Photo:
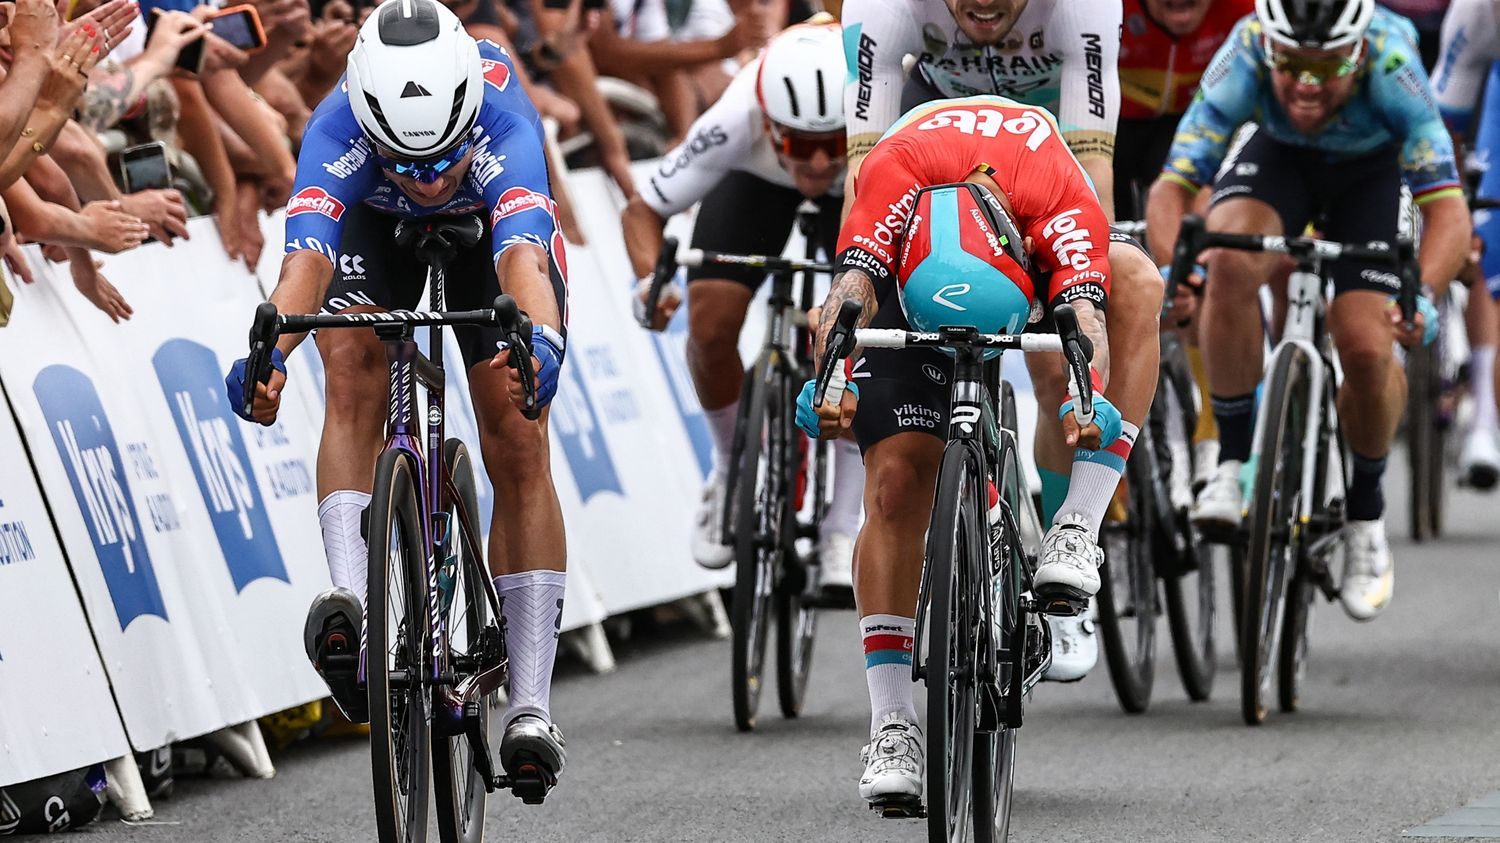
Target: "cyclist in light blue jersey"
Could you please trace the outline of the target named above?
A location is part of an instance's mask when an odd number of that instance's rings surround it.
[[[1467,164],[1481,173],[1475,196],[1483,199],[1500,200],[1500,76],[1500,0],[1454,0],[1443,21],[1440,58],[1433,76],[1433,86],[1442,115],[1455,137],[1455,145],[1462,147],[1465,138],[1473,138]],[[1500,211],[1480,210],[1474,214],[1475,231],[1485,247],[1478,268],[1487,285],[1490,296],[1481,295],[1477,285],[1467,307],[1466,316],[1470,345],[1470,388],[1475,404],[1474,421],[1460,452],[1460,470],[1472,486],[1491,489],[1500,478],[1500,420],[1497,416],[1495,363],[1497,344],[1500,339],[1500,310],[1494,301],[1500,300]],[[1482,88],[1485,100],[1476,128],[1474,119]]]
[[[1406,380],[1391,345],[1430,342],[1437,328],[1430,290],[1444,290],[1467,256],[1472,227],[1459,184],[1453,147],[1418,59],[1416,30],[1409,21],[1366,0],[1257,0],[1256,14],[1242,20],[1204,73],[1200,91],[1182,119],[1162,175],[1152,187],[1148,208],[1149,240],[1161,264],[1169,259],[1181,218],[1200,186],[1214,186],[1207,222],[1209,230],[1262,235],[1296,235],[1313,222],[1331,239],[1349,242],[1393,242],[1399,234],[1402,182],[1416,198],[1425,228],[1418,259],[1424,290],[1416,326],[1407,330],[1392,300],[1400,281],[1380,266],[1345,262],[1330,268],[1336,294],[1328,309],[1328,326],[1345,374],[1337,405],[1353,464],[1346,501],[1349,526],[1342,603],[1349,616],[1367,621],[1387,605],[1393,590],[1393,565],[1384,527],[1381,482],[1388,452],[1406,403]],[[1235,529],[1243,517],[1242,470],[1251,453],[1256,387],[1262,374],[1262,322],[1244,315],[1258,312],[1258,290],[1277,267],[1275,256],[1223,250],[1210,256],[1200,335],[1221,445],[1219,469],[1196,500],[1192,517],[1202,528]]]

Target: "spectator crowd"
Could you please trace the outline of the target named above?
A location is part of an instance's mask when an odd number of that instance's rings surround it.
[[[265,247],[259,215],[284,206],[291,191],[303,127],[322,98],[338,83],[361,25],[376,0],[249,0],[261,28],[263,45],[237,46],[215,32],[215,16],[230,10],[192,0],[18,0],[0,3],[0,223],[0,252],[12,275],[29,284],[35,277],[20,243],[39,243],[46,260],[65,263],[79,292],[117,322],[131,317],[131,306],[101,272],[92,252],[115,254],[154,240],[168,247],[189,235],[188,218],[211,214],[228,257],[255,267]],[[493,40],[517,58],[522,83],[556,134],[553,165],[601,165],[627,197],[635,192],[629,162],[667,150],[727,85],[737,67],[783,27],[831,4],[795,0],[445,0],[476,37]],[[165,160],[144,183],[126,177],[121,161],[138,154]],[[570,238],[581,241],[564,188],[558,187],[562,219]]]

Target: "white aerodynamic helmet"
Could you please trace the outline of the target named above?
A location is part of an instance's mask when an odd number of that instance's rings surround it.
[[[757,96],[764,113],[774,124],[797,132],[808,133],[829,133],[845,129],[843,94],[846,71],[840,26],[836,23],[822,24],[813,23],[790,27],[770,41],[762,55],[757,80]]]
[[[1266,35],[1274,42],[1285,46],[1318,49],[1338,49],[1358,43],[1364,37],[1374,13],[1375,0],[1256,0],[1256,14]]]
[[[435,158],[459,145],[473,127],[485,92],[478,46],[451,11],[433,0],[385,0],[365,21],[347,61],[347,91],[354,116],[367,137],[392,156],[417,161]]]

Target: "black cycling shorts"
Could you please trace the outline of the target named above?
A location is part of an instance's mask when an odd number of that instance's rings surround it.
[[[1396,149],[1388,147],[1350,159],[1332,160],[1323,151],[1280,143],[1252,126],[1243,129],[1220,168],[1213,186],[1212,204],[1244,196],[1266,202],[1279,214],[1286,237],[1300,236],[1309,223],[1314,223],[1325,239],[1350,243],[1393,242],[1399,235],[1403,212],[1402,181]],[[1325,266],[1338,295],[1355,289],[1395,294],[1399,291],[1399,279],[1383,265],[1340,260]]]
[[[798,190],[773,184],[748,172],[732,171],[721,180],[700,203],[691,242],[692,248],[729,253],[780,256],[796,223],[797,209],[805,198]],[[819,207],[818,236],[822,250],[831,258],[835,254],[843,197],[826,196],[815,200]],[[688,281],[719,279],[739,282],[754,291],[764,282],[767,272],[752,267],[715,266],[688,269]]]
[[[424,305],[427,267],[419,261],[413,250],[398,247],[393,238],[398,219],[358,203],[350,207],[339,247],[339,259],[322,309],[333,314],[351,306],[371,305],[388,310],[413,309]],[[489,224],[477,244],[460,252],[447,270],[444,287],[447,311],[489,308],[501,291],[492,258]],[[453,328],[467,369],[494,356],[502,339],[499,329],[462,326]],[[566,285],[555,261],[548,261],[559,313],[566,313]]]

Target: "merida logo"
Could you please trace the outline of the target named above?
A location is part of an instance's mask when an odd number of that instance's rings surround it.
[[[1101,119],[1106,116],[1102,72],[1102,52],[1100,35],[1086,32],[1083,36],[1085,43],[1085,54],[1087,73],[1089,108],[1091,115]]]
[[[861,33],[858,44],[857,55],[858,86],[855,116],[859,119],[868,119],[872,93],[874,50],[877,43],[866,34]]]

